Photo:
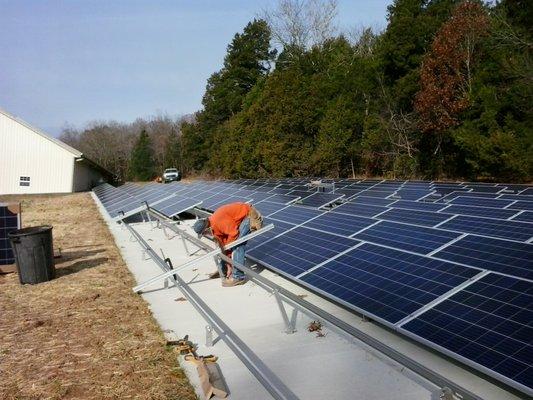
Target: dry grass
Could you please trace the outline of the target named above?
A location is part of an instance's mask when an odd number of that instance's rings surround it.
[[[57,279],[36,285],[20,285],[16,274],[0,275],[0,399],[196,399],[195,393],[177,364],[176,354],[165,347],[165,340],[143,300],[130,290],[134,283],[106,226],[88,193],[61,196],[29,196],[18,198],[11,196],[2,200],[23,200],[23,226],[53,224],[54,248],[61,247],[63,257],[56,259]]]

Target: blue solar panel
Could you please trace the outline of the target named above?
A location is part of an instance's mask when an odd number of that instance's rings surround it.
[[[369,228],[354,236],[355,239],[388,246],[395,248],[414,252],[422,254],[427,254],[460,236],[460,234],[452,232],[435,229],[384,221]]]
[[[496,373],[526,387],[529,392],[533,394],[533,328],[531,324],[533,320],[533,283],[519,279],[493,274],[489,274],[421,315],[403,326],[404,329],[449,351],[455,355],[476,363],[485,368],[488,374]]]
[[[524,278],[533,279],[533,244],[529,244],[509,241],[500,239],[468,235],[438,252],[432,256],[443,259],[511,275]]]
[[[533,196],[527,196],[516,194],[500,194],[502,195],[498,196],[498,199],[513,200],[532,201],[533,203]]]
[[[188,210],[199,204],[200,200],[183,198],[175,196],[169,199],[163,201],[150,207],[162,214],[170,218],[178,214]]]
[[[217,194],[210,197],[205,198],[202,203],[202,208],[212,211],[214,211],[223,205],[238,202],[246,202],[250,200],[246,197],[238,196],[233,196],[225,194]],[[204,198],[199,198],[202,199]]]
[[[454,189],[454,190],[450,192],[444,196],[438,201],[441,202],[448,202],[460,196],[464,196],[480,198],[494,198],[500,195],[496,194],[479,192],[468,192],[466,189],[462,191],[460,190]],[[436,188],[437,192],[441,193],[442,191]]]
[[[425,197],[432,193],[433,191],[434,190],[422,189],[401,189],[397,191],[397,193],[393,196],[405,200],[411,200],[415,201]]]
[[[311,207],[319,208],[335,202],[339,200],[345,196],[341,194],[321,193],[314,193],[309,196],[305,198],[301,201],[303,205]]]
[[[0,203],[0,265],[4,265],[13,264],[15,261],[14,255],[8,235],[10,233],[21,228],[20,223],[20,205],[17,203]]]
[[[475,206],[457,205],[450,205],[450,206],[442,210],[442,212],[450,214],[455,214],[476,216],[506,220],[518,212],[515,210],[511,210],[498,208],[482,207]]]
[[[517,201],[506,208],[510,209],[521,210],[533,211],[533,202],[531,201]]]
[[[289,224],[284,222],[276,221],[272,220],[268,218],[264,218],[264,226],[271,224],[275,227],[267,231],[258,236],[253,238],[247,242],[247,247],[249,250],[254,248],[263,244],[269,240],[283,233],[284,233],[290,229],[295,227],[295,225]]]
[[[351,200],[351,201],[355,203],[360,203],[373,205],[380,206],[387,206],[392,203],[396,201],[396,199],[390,199],[374,197],[364,196],[360,195]]]
[[[529,223],[533,222],[533,212],[531,211],[525,211],[521,212],[511,219],[516,221],[531,222]]]
[[[302,281],[332,298],[337,299],[349,306],[354,307],[366,313],[392,323],[396,323],[421,307],[480,272],[474,269],[463,267],[457,265],[378,246],[366,243],[299,277]]]
[[[288,206],[278,203],[270,202],[267,200],[263,200],[263,201],[256,203],[254,201],[253,206],[265,217],[276,212]]]
[[[294,201],[298,198],[297,196],[285,195],[281,195],[275,194],[268,197],[268,201],[283,204],[288,204]]]
[[[422,202],[403,200],[399,200],[389,205],[389,207],[394,208],[399,208],[415,210],[428,211],[438,211],[446,207],[446,204],[438,203],[432,203]]]
[[[508,200],[488,198],[466,197],[467,195],[463,196],[459,196],[449,202],[452,204],[486,207],[503,208],[507,206],[513,202]]]
[[[304,226],[344,236],[349,236],[377,222],[370,218],[343,214],[332,211],[323,215],[304,224]]]
[[[410,210],[400,209],[394,208],[378,216],[379,219],[387,220],[395,222],[400,222],[432,227],[446,220],[452,216],[452,215],[441,213],[435,213],[423,211],[414,210]]]
[[[455,218],[442,224],[439,228],[468,233],[472,233],[484,236],[497,237],[505,238],[520,241],[528,241],[533,235],[533,224],[523,222],[498,220],[479,217],[463,216],[456,216]]]
[[[387,207],[376,206],[351,202],[347,202],[333,209],[337,212],[353,215],[372,217],[387,210]],[[354,200],[357,201],[357,199]]]
[[[365,192],[361,192],[362,195],[370,197],[385,198],[393,194],[395,191],[394,189],[390,189],[386,188],[380,189],[376,188],[372,188],[364,191]]]
[[[301,224],[311,219],[323,214],[323,212],[316,210],[302,207],[294,206],[289,206],[281,210],[270,215],[272,219],[297,225]]]
[[[317,231],[302,227],[298,227],[251,250],[247,254],[249,258],[286,275],[292,276],[296,276],[340,253],[360,243],[355,240]]]
[[[524,190],[518,193],[521,195],[533,195],[533,187],[529,187],[529,188]]]

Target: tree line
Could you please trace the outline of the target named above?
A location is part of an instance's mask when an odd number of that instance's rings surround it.
[[[521,0],[505,0],[489,3],[472,0],[395,0],[388,8],[387,25],[381,33],[368,28],[342,33],[335,27],[336,3],[332,0],[280,0],[277,7],[250,22],[229,44],[222,68],[209,77],[202,102],[203,108],[190,119],[157,125],[164,119],[132,124],[127,127],[111,123],[70,135],[64,131],[64,139],[91,156],[93,150],[88,140],[107,135],[113,145],[101,151],[105,166],[125,177],[138,176],[135,165],[168,166],[168,159],[186,174],[207,174],[216,178],[311,176],[348,177],[359,175],[404,178],[530,181],[533,170],[532,70],[531,66],[533,2]],[[140,156],[133,151],[143,135],[148,152]],[[164,124],[166,130],[162,137],[155,133]],[[124,130],[137,132],[124,140]],[[158,136],[163,144],[156,152]]]

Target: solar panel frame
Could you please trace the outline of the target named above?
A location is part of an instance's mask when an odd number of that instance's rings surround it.
[[[487,374],[525,393],[533,394],[533,345],[531,341],[533,327],[525,325],[533,321],[531,307],[533,300],[533,283],[515,278],[489,273],[402,326],[399,331],[415,339]],[[529,307],[520,306],[527,303]]]
[[[479,273],[479,270],[458,266],[452,263],[439,261],[426,257],[367,243],[363,243],[297,276],[299,282],[323,295],[354,310],[386,324],[392,326],[421,307],[441,296]],[[407,291],[399,290],[407,286],[411,287],[412,298],[405,297]]]
[[[493,198],[480,198],[464,196],[459,196],[449,201],[450,204],[475,206],[484,207],[503,208],[508,206],[513,203],[513,201]]]
[[[458,205],[452,204],[439,211],[450,214],[464,215],[484,217],[489,218],[506,220],[517,214],[517,210],[512,210],[496,208],[476,206]]]
[[[266,242],[247,252],[247,257],[285,276],[294,277],[308,270],[340,253],[349,249],[358,244],[356,240],[310,229],[302,226],[298,226],[277,237]]]
[[[355,239],[371,243],[416,253],[426,255],[457,239],[462,234],[455,232],[445,231],[433,228],[417,226],[386,221],[380,221],[380,222],[352,236]]]
[[[307,197],[301,200],[302,205],[310,207],[319,208],[325,207],[333,203],[341,201],[345,196],[342,194],[333,194],[318,192],[319,193],[314,193]]]
[[[377,206],[359,203],[351,201],[342,204],[332,209],[336,212],[352,215],[368,217],[373,217],[384,212],[388,210],[388,207]]]
[[[21,222],[20,203],[0,203],[0,265],[9,265],[15,263],[15,256],[9,239],[8,234],[21,228]]]
[[[488,270],[499,273],[533,280],[533,244],[524,243],[495,238],[486,237],[469,234],[434,253],[432,257]]]
[[[476,234],[480,236],[494,237],[508,239],[522,242],[526,242],[532,238],[533,234],[533,225],[529,223],[525,222],[492,219],[487,218],[461,215],[457,215],[452,219],[441,224],[439,228],[447,230]]]
[[[318,217],[304,223],[302,226],[313,229],[346,237],[351,237],[363,229],[367,228],[370,226],[380,222],[370,218],[352,215],[338,213],[334,211],[330,211]]]
[[[454,216],[450,214],[429,212],[416,210],[408,210],[397,208],[391,208],[391,209],[377,216],[376,218],[394,222],[399,222],[416,225],[431,227],[436,227]]]

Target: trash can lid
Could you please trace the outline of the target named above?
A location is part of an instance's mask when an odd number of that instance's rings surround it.
[[[49,225],[45,225],[41,226],[29,227],[13,231],[9,233],[8,232],[8,237],[16,237],[25,236],[43,233],[52,230],[53,227]]]

